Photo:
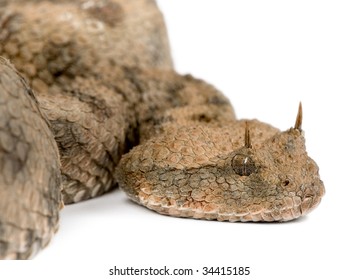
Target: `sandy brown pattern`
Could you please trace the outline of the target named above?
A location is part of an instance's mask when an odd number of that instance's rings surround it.
[[[30,88],[9,62],[0,57],[0,182],[0,258],[20,259],[29,258],[48,243],[58,227],[59,215],[59,209],[62,205],[60,179],[60,169],[59,157],[56,144],[47,122],[38,108],[38,104]]]
[[[256,121],[244,121],[228,122],[224,125],[212,124],[190,124],[172,127],[161,135],[151,139],[144,144],[136,147],[121,160],[117,177],[123,188],[133,200],[160,213],[174,216],[233,221],[285,221],[294,219],[306,214],[318,205],[324,193],[324,188],[318,174],[318,168],[314,161],[307,156],[301,131],[297,129],[290,129],[282,133],[269,125]],[[245,147],[245,125],[249,125],[251,136],[254,140],[250,148]]]
[[[57,227],[59,207],[62,201],[66,204],[82,201],[102,194],[119,185],[133,201],[165,215],[224,221],[288,221],[307,214],[318,205],[324,193],[324,187],[318,173],[318,165],[307,155],[302,128],[302,109],[301,105],[293,127],[282,132],[272,126],[256,120],[237,120],[229,100],[219,91],[209,84],[190,75],[180,75],[174,71],[163,18],[154,0],[52,0],[0,0],[0,55],[11,60],[17,70],[2,58],[0,66],[0,169],[4,175],[0,178],[0,258],[28,258],[46,244]],[[25,82],[26,78],[33,91]]]

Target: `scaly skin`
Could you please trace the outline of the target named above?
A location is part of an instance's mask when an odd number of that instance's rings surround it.
[[[225,121],[234,119],[234,115],[229,102],[217,90],[203,82],[189,77],[183,77],[171,71],[154,70],[148,71],[129,68],[120,68],[116,70],[112,69],[116,79],[110,80],[106,77],[95,79],[85,79],[79,78],[62,92],[52,92],[52,95],[44,95],[40,97],[41,106],[51,122],[54,135],[58,145],[61,156],[65,203],[76,202],[100,195],[113,187],[116,183],[113,177],[114,169],[118,164],[122,154],[135,144],[161,132],[161,125],[175,120],[175,115],[181,120],[202,118]],[[121,93],[112,89],[116,87]],[[130,97],[134,97],[132,101],[128,101]]]
[[[132,146],[153,134],[158,128],[160,123],[169,120],[168,109],[172,111],[170,118],[186,119],[181,114],[186,113],[186,118],[219,119],[233,119],[234,115],[230,103],[214,88],[189,76],[180,76],[171,70],[172,65],[164,23],[160,12],[152,0],[125,1],[121,0],[73,1],[26,1],[17,0],[8,2],[0,12],[0,37],[1,43],[0,54],[10,58],[16,66],[29,80],[35,91],[41,107],[49,119],[61,156],[64,204],[68,204],[88,199],[100,195],[116,186],[113,174],[121,156]]]
[[[318,205],[324,193],[324,186],[319,177],[317,164],[307,154],[305,150],[304,138],[300,129],[294,128],[281,132],[267,124],[256,121],[241,121],[222,124],[189,124],[171,127],[164,133],[135,148],[123,157],[117,170],[117,178],[132,200],[160,213],[173,216],[225,221],[288,221],[299,217],[308,213]],[[245,123],[249,124],[253,147],[245,147]]]
[[[120,65],[133,66],[141,68],[150,68],[171,69],[172,65],[166,31],[162,15],[153,0],[137,0],[133,1],[121,0],[60,0],[47,1],[41,0],[11,0],[0,6],[0,51],[1,55],[11,60],[17,69],[29,80],[32,87],[37,92],[46,93],[52,88],[66,86],[75,78],[81,76],[94,76],[103,71],[107,73],[113,65]]]
[[[166,31],[162,16],[154,1],[150,0],[127,1],[123,0],[59,1],[31,1],[13,0],[0,2],[0,55],[10,59],[34,89],[41,107],[47,115],[60,150],[62,167],[64,200],[65,204],[81,201],[102,194],[115,186],[112,173],[119,161],[120,155],[128,149],[128,142],[135,142],[132,131],[139,126],[135,117],[137,104],[141,102],[141,97],[136,93],[138,85],[134,84],[136,68],[148,68],[153,67],[164,70],[170,70],[172,65]]]
[[[47,244],[58,227],[59,215],[59,210],[62,205],[60,182],[60,169],[59,157],[55,141],[46,120],[39,110],[37,102],[33,95],[32,91],[11,65],[4,59],[0,58],[0,180],[0,259],[25,259],[30,257]]]
[[[6,63],[2,63],[3,73],[1,77],[0,108],[5,112],[0,124],[0,159],[6,158],[1,165],[12,190],[31,191],[24,182],[38,183],[33,192],[21,196],[10,193],[4,187],[0,209],[7,215],[0,213],[0,258],[28,258],[34,251],[35,244],[45,245],[56,227],[60,192],[57,153],[52,137],[56,140],[60,157],[64,203],[72,203],[98,196],[119,184],[131,199],[162,214],[184,217],[236,221],[287,221],[306,214],[318,205],[324,193],[324,186],[318,175],[318,167],[307,155],[301,128],[302,114],[300,110],[294,127],[284,132],[256,120],[236,121],[230,102],[214,87],[189,75],[182,76],[173,71],[163,18],[153,0],[63,0],[57,1],[35,0],[0,0],[0,55],[9,58],[27,79],[33,88],[40,107],[33,112],[26,110],[13,110],[13,104],[23,99],[9,92],[27,91],[29,97],[31,91]],[[32,147],[30,152],[45,156],[38,161],[38,174],[14,172],[18,159],[24,161],[22,145],[9,159],[10,146],[22,140]],[[12,120],[17,117],[16,113],[22,116],[25,135],[29,130],[33,138],[22,137],[12,131]],[[43,119],[47,116],[53,136],[48,131],[47,126],[41,124],[43,131],[33,136],[31,124],[37,129],[37,121],[28,123],[32,118]],[[8,141],[10,133],[15,140]],[[50,150],[43,155],[43,148]],[[40,196],[35,190],[42,189]],[[51,197],[47,202],[43,197]]]

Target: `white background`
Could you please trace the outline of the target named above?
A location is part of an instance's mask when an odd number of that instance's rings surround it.
[[[357,212],[358,199],[357,168],[358,152],[357,143],[358,103],[354,97],[358,89],[358,7],[351,1],[263,1],[213,0],[158,0],[166,19],[176,68],[181,73],[190,73],[213,84],[228,96],[234,105],[238,118],[256,118],[274,125],[283,130],[293,126],[299,101],[303,103],[303,124],[308,152],[320,167],[320,173],[326,188],[326,194],[318,208],[306,217],[293,222],[269,224],[211,222],[162,216],[130,202],[123,193],[117,191],[96,199],[68,207],[62,211],[60,230],[48,247],[37,256],[33,262],[9,262],[0,264],[8,279],[27,276],[31,279],[43,279],[47,276],[57,279],[167,279],[241,279],[239,276],[203,276],[197,272],[195,277],[130,277],[108,276],[108,270],[113,267],[160,268],[166,265],[171,268],[190,268],[201,271],[203,266],[249,266],[252,274],[242,279],[358,279],[357,256],[358,247]]]

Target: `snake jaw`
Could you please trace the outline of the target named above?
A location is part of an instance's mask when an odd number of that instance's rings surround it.
[[[322,198],[323,197],[325,193],[325,189],[322,181],[318,178],[316,178],[316,182],[305,188],[303,194],[301,206],[301,213],[302,215],[306,215],[316,208],[320,203]]]

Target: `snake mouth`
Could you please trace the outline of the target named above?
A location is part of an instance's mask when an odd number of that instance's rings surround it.
[[[167,198],[152,193],[143,188],[136,194],[129,195],[133,201],[161,214],[166,215],[187,218],[236,222],[284,222],[296,219],[306,215],[316,208],[320,204],[321,200],[325,193],[325,189],[322,181],[319,180],[311,184],[301,185],[296,192],[291,192],[281,198],[272,196],[254,201],[248,205],[242,204],[232,199],[230,204],[220,202],[213,200],[209,201],[205,200],[181,199]]]
[[[193,207],[179,206],[174,204],[168,205],[161,200],[149,199],[136,199],[132,198],[134,201],[145,206],[150,209],[159,213],[165,215],[187,218],[236,222],[287,222],[304,216],[317,207],[321,201],[322,195],[318,195],[301,197],[287,197],[282,200],[281,207],[275,207],[263,209],[263,207],[250,207],[246,209],[248,211],[236,211],[238,212],[221,211],[219,206],[211,205],[206,205],[199,207]]]
[[[314,195],[316,196],[309,195],[304,197],[301,204],[301,214],[302,216],[306,215],[316,208],[320,203],[322,198],[323,194],[321,195]]]
[[[293,220],[301,217],[306,215],[316,208],[320,204],[321,200],[325,193],[325,189],[322,183],[316,188],[317,192],[312,192],[312,189],[309,191],[301,198],[297,196],[292,198],[288,197],[284,198],[283,201],[285,206],[277,209],[273,209],[268,211],[262,211],[259,213],[252,215],[252,221],[271,222],[277,221],[278,222],[284,222]]]
[[[312,186],[311,188],[307,188],[304,193],[302,200],[301,206],[301,214],[302,216],[308,214],[318,206],[321,200],[325,193],[325,189],[323,184],[320,180],[319,183]]]

